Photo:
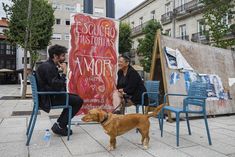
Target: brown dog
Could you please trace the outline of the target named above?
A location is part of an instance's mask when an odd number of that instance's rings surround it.
[[[125,133],[130,130],[135,129],[133,128],[138,128],[138,129],[142,136],[141,143],[142,144],[144,145],[144,149],[148,149],[149,141],[150,140],[149,135],[149,128],[150,126],[149,117],[156,116],[161,110],[164,105],[162,104],[157,107],[153,112],[153,113],[147,115],[139,114],[115,115],[117,114],[107,113],[100,109],[93,109],[88,112],[82,119],[82,121],[87,122],[91,122],[93,121],[101,123],[104,129],[106,134],[110,135],[110,143],[109,150],[114,150],[116,147],[116,137]]]

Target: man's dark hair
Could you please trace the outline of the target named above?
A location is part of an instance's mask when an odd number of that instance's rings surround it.
[[[54,54],[58,56],[59,56],[64,53],[67,53],[67,48],[63,46],[59,45],[55,44],[57,45],[50,46],[48,51],[49,55],[50,58],[54,58]]]
[[[125,61],[130,63],[131,60],[128,54],[124,53],[126,54],[122,54],[118,57],[120,57],[124,58]]]

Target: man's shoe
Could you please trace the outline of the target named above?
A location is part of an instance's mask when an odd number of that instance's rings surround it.
[[[54,124],[51,129],[53,132],[54,133],[58,135],[65,136],[67,136],[68,132],[68,129],[66,128],[60,128],[58,124],[59,123],[54,123]],[[70,130],[70,135],[72,135],[72,130]]]

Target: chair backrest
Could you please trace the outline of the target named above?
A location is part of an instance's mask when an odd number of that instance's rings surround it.
[[[190,83],[190,85],[188,93],[189,96],[194,96],[203,97],[207,97],[207,84],[205,83],[195,81],[195,82]]]
[[[145,81],[145,85],[147,92],[158,92],[158,94],[154,93],[148,93],[148,97],[150,101],[150,103],[153,102],[157,103],[155,104],[158,105],[159,101],[159,86],[160,82],[158,81]]]
[[[31,85],[32,93],[33,101],[35,105],[37,104],[38,106],[38,94],[37,91],[38,93],[36,78],[33,74],[27,77],[29,78]]]
[[[205,83],[200,82],[196,81],[191,83],[190,84],[189,90],[188,92],[188,96],[203,97],[207,97],[207,84]],[[201,98],[203,99],[196,99],[190,98],[186,98],[184,101],[184,106],[189,104],[194,105],[201,106],[205,106],[205,99]]]

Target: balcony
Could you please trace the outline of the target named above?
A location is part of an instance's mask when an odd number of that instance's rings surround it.
[[[163,25],[167,24],[171,22],[173,18],[173,11],[171,11],[166,13],[162,15],[161,16],[161,21]]]
[[[185,36],[176,37],[176,39],[179,39],[189,41],[189,35],[183,35]]]
[[[133,37],[143,34],[143,28],[145,28],[145,27],[148,23],[149,21],[146,22],[141,24],[133,28],[131,32],[131,37]]]
[[[235,33],[231,32],[228,32],[225,37],[225,39],[229,40],[234,39],[235,39]]]
[[[190,16],[197,13],[201,11],[202,8],[203,10],[203,4],[199,2],[197,1],[199,0],[193,0],[180,6],[174,9],[174,13],[176,14],[176,18],[179,19],[184,18],[188,16]]]
[[[201,3],[197,0],[193,0],[187,3],[186,4],[186,8],[185,8],[187,12],[198,11],[203,8],[203,4]]]
[[[204,33],[200,32],[198,33],[196,33],[192,34],[192,36],[191,41],[204,44],[209,44],[209,36]]]

